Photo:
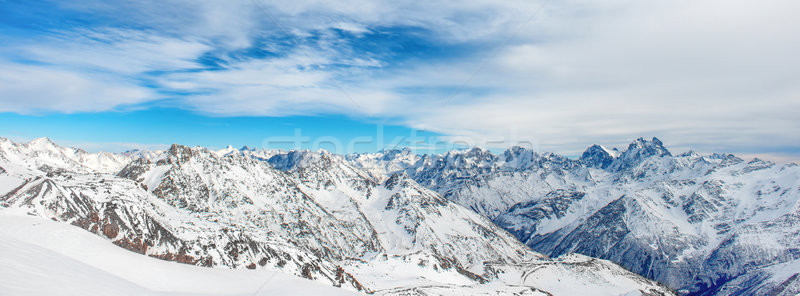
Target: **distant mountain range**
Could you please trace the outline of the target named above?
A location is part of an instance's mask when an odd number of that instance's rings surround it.
[[[800,290],[800,169],[796,164],[779,165],[758,159],[747,161],[728,154],[699,155],[691,152],[673,156],[658,139],[637,139],[624,150],[593,146],[576,159],[514,147],[499,155],[477,148],[438,155],[417,155],[406,149],[364,154],[337,155],[322,151],[281,151],[227,148],[219,151],[175,145],[165,151],[134,151],[122,154],[94,153],[59,146],[44,138],[17,144],[0,137],[0,206],[4,211],[28,214],[73,224],[104,237],[123,248],[162,259],[198,265],[234,268],[276,269],[348,289],[383,294],[497,294],[526,293],[532,295],[670,295],[674,293],[697,295],[796,295]]]

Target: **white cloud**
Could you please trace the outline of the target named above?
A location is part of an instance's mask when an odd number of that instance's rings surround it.
[[[364,26],[363,25],[350,22],[339,22],[335,24],[334,23],[333,27],[341,30],[355,34],[360,35],[364,33],[370,32],[371,31]]]
[[[259,25],[263,14],[257,10],[251,1],[225,1],[155,0],[125,1],[86,0],[78,2],[61,1],[57,2],[58,6],[87,15],[97,16],[101,18],[112,17],[106,22],[128,28],[139,28],[148,33],[169,36],[189,36],[199,39],[213,41],[215,45],[231,50],[245,48],[251,45],[250,41],[254,35],[264,31]]]
[[[77,69],[89,71],[99,71],[119,75],[133,75],[148,71],[164,71],[193,68],[198,66],[193,60],[212,48],[208,45],[196,40],[186,40],[161,36],[150,33],[134,30],[112,29],[101,29],[64,32],[31,42],[24,42],[8,45],[3,51],[20,53],[27,59],[59,68]]]
[[[83,111],[105,111],[120,105],[134,104],[152,99],[153,94],[146,89],[129,83],[100,75],[61,70],[38,66],[7,63],[0,63],[0,112],[36,113],[42,111],[49,111],[56,110],[67,113]]]
[[[0,50],[7,56],[17,56],[26,62],[0,61],[0,111],[25,113],[46,112],[59,112],[106,111],[122,105],[137,104],[162,98],[155,91],[141,85],[142,73],[149,71],[166,71],[198,67],[192,60],[210,48],[201,42],[164,37],[133,30],[103,29],[74,32],[62,32],[37,40],[25,40],[7,45]]]
[[[192,109],[215,115],[256,115],[279,116],[319,114],[340,114],[383,115],[386,110],[385,102],[402,99],[390,93],[367,89],[347,87],[344,92],[336,85],[342,83],[334,78],[335,73],[330,73],[318,68],[302,54],[291,54],[289,57],[264,61],[250,61],[232,64],[224,70],[204,72],[178,73],[166,76],[164,85],[178,91],[205,90],[209,93],[187,96],[184,100]],[[319,58],[315,61],[326,61]]]
[[[508,138],[510,134],[538,143],[542,149],[574,153],[593,143],[620,145],[640,136],[657,136],[672,146],[702,150],[743,151],[756,147],[777,151],[800,143],[800,124],[795,110],[800,110],[800,61],[800,36],[794,32],[800,23],[793,13],[800,10],[800,2],[787,0],[747,1],[741,0],[613,1],[553,1],[506,46],[446,107],[441,106],[451,91],[459,87],[493,49],[514,32],[543,2],[539,1],[337,1],[306,0],[286,2],[262,1],[269,13],[298,38],[333,27],[360,35],[379,27],[414,26],[429,30],[431,43],[470,46],[482,50],[469,58],[413,61],[401,65],[371,57],[356,56],[331,33],[279,57],[262,60],[230,60],[222,70],[168,74],[154,81],[169,90],[202,92],[182,99],[187,108],[217,115],[264,115],[277,116],[330,113],[391,118],[409,126],[422,127],[456,137]],[[109,31],[98,37],[63,43],[67,46],[25,48],[32,58],[63,67],[48,74],[51,80],[78,81],[62,95],[53,90],[32,91],[44,84],[18,82],[6,73],[3,87],[34,98],[27,105],[4,98],[4,110],[28,110],[39,105],[54,110],[98,110],[141,100],[146,91],[116,79],[98,82],[94,76],[67,70],[95,68],[125,76],[148,71],[199,67],[195,59],[209,50],[232,50],[251,46],[254,37],[281,34],[270,18],[250,2],[210,1],[199,5],[184,1],[170,1],[160,5],[148,1],[133,3],[123,17],[159,29],[155,31]],[[120,11],[118,7],[96,3],[82,8],[94,12]],[[104,101],[81,90],[95,87],[116,99]],[[33,67],[29,74],[45,69]],[[72,99],[79,103],[65,106]]]
[[[420,125],[451,135],[467,135],[478,138],[505,137],[513,130],[516,137],[537,142],[546,150],[577,153],[591,143],[621,145],[639,136],[658,136],[679,149],[694,148],[703,151],[745,151],[756,147],[766,150],[796,149],[800,139],[800,121],[795,113],[800,109],[800,61],[794,57],[800,50],[800,36],[792,32],[800,23],[792,14],[800,4],[788,1],[769,1],[765,3],[742,1],[667,1],[645,2],[617,1],[610,3],[588,3],[584,6],[561,2],[551,9],[540,22],[533,23],[478,74],[464,91],[443,109],[437,103],[445,100],[430,93],[431,104],[413,104],[405,117],[407,125]],[[425,65],[381,83],[426,88],[438,85],[456,88],[461,81],[478,65],[479,59],[472,67],[460,63]],[[471,88],[492,90],[487,93],[467,91]]]

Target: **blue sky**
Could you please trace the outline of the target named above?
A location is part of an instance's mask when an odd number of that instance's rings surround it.
[[[300,116],[278,117],[250,116],[210,117],[184,110],[172,108],[149,108],[140,110],[90,113],[27,115],[8,113],[0,114],[0,133],[9,138],[22,141],[41,135],[46,135],[58,143],[80,147],[91,150],[120,151],[135,149],[166,149],[166,143],[181,143],[187,145],[222,149],[229,145],[239,148],[246,146],[253,148],[286,149],[324,149],[334,152],[345,153],[356,152],[360,153],[413,146],[420,153],[442,152],[450,148],[463,148],[440,140],[439,134],[422,130],[414,130],[401,126],[389,125],[381,122],[362,119],[357,120],[340,116]]]
[[[0,1],[0,136],[21,140],[44,136],[86,149],[118,151],[134,147],[158,147],[175,142],[213,147],[236,146],[261,146],[269,139],[294,135],[297,130],[311,139],[306,149],[316,140],[335,139],[343,143],[384,132],[383,140],[353,146],[357,153],[396,145],[393,139],[420,137],[424,142],[400,144],[441,153],[436,143],[475,145],[498,149],[521,144],[574,156],[593,143],[622,147],[637,137],[659,137],[674,150],[721,151],[792,161],[800,160],[800,58],[800,36],[793,31],[800,23],[791,13],[800,7],[796,1],[649,1],[616,0],[599,3],[579,1],[487,1],[416,1],[348,0],[333,2],[310,0],[291,1],[88,1]]]

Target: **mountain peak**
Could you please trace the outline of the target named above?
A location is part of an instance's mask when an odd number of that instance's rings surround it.
[[[462,152],[464,157],[469,158],[480,158],[482,159],[487,157],[494,158],[494,156],[491,152],[490,150],[477,146],[473,147],[468,150],[465,150]]]
[[[649,141],[641,137],[630,143],[628,150],[647,148],[652,148],[666,154],[660,154],[663,155],[670,155],[666,148],[664,147],[662,142],[658,138],[654,137]]]
[[[585,165],[590,167],[604,169],[610,166],[619,154],[617,149],[610,150],[600,145],[595,144],[586,149],[581,156],[579,160]]]
[[[43,137],[32,140],[26,145],[36,150],[45,151],[49,151],[54,152],[58,151],[60,147],[48,138],[46,137]]]
[[[324,150],[315,151],[303,150],[290,150],[289,152],[277,154],[269,158],[268,161],[274,168],[281,170],[292,170],[296,168],[302,168],[310,166],[321,161],[330,160],[331,156]]]
[[[645,159],[652,157],[671,156],[671,153],[664,147],[662,142],[658,138],[654,137],[650,140],[647,140],[643,138],[639,138],[635,140],[629,145],[628,149],[621,154],[609,167],[614,170],[621,170],[635,166],[642,162]]]
[[[190,147],[183,145],[177,144],[173,144],[167,151],[167,155],[171,158],[176,159],[178,163],[185,162],[189,160],[194,155],[194,151]]]
[[[535,152],[534,150],[520,146],[512,146],[504,151],[504,155],[519,155],[523,153],[531,152],[531,153]]]
[[[28,145],[35,146],[40,146],[40,147],[45,145],[48,146],[57,146],[53,141],[46,137],[39,137],[41,138],[37,138],[29,142]]]
[[[403,157],[410,156],[408,155],[413,155],[414,153],[411,149],[407,147],[404,147],[400,149],[383,149],[379,152],[381,155],[381,159],[388,161]]]
[[[220,150],[215,151],[220,155],[229,155],[238,154],[242,151],[240,150],[235,148],[231,145],[229,145],[225,148]]]
[[[408,147],[404,147],[400,148],[384,149],[382,149],[378,152],[385,153],[393,152],[400,153],[412,153],[413,151]]]
[[[29,142],[32,143],[45,143],[49,142],[50,143],[54,143],[47,137],[40,137],[35,139],[34,139]]]

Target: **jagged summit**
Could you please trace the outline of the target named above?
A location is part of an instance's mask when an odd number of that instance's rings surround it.
[[[174,160],[179,163],[188,161],[195,153],[195,149],[188,146],[177,144],[172,144],[166,152],[166,156],[168,156],[170,160]]]
[[[507,149],[502,153],[505,155],[519,155],[525,153],[531,153],[535,152],[531,149],[520,146],[512,146]]]
[[[534,151],[530,149],[518,146],[514,146],[504,151],[502,159],[505,167],[516,169],[521,169],[529,166],[536,161],[535,159],[540,156]]]
[[[150,160],[158,158],[164,151],[162,150],[156,150],[136,149],[133,149],[120,153],[124,156],[133,159],[146,159]]]
[[[42,137],[32,140],[26,144],[29,146],[35,149],[50,151],[54,151],[52,152],[58,151],[60,147],[50,139],[46,137]]]
[[[47,137],[41,137],[34,139],[27,143],[30,145],[39,145],[58,146],[52,140]]]
[[[282,170],[291,170],[300,167],[306,166],[321,160],[329,159],[330,155],[327,153],[315,152],[307,150],[293,150],[285,153],[278,154],[271,157],[268,161],[276,168]]]
[[[487,149],[482,147],[476,146],[466,150],[466,155],[469,156],[476,156],[480,155],[491,154],[491,152]]]
[[[408,147],[402,147],[400,148],[384,148],[378,151],[377,153],[388,154],[411,154],[415,152],[410,148]],[[366,154],[370,154],[368,153],[363,153]]]
[[[635,153],[639,155],[656,156],[667,156],[671,155],[669,151],[665,148],[662,142],[658,138],[654,137],[650,141],[643,138],[639,138],[635,140],[630,144],[625,152],[630,154]]]
[[[589,167],[604,169],[608,168],[614,161],[618,155],[618,151],[616,149],[610,150],[602,146],[595,144],[587,149],[583,153],[579,159],[582,163]]]
[[[664,147],[662,142],[653,136],[652,140],[646,140],[643,138],[639,138],[633,141],[624,152],[623,152],[607,167],[612,170],[618,171],[633,167],[640,163],[647,158],[654,157],[671,156],[671,153]]]

